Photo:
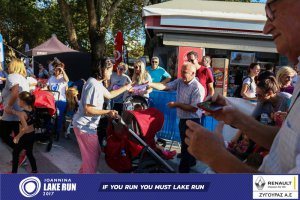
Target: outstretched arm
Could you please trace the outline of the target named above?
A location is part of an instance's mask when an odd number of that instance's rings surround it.
[[[173,108],[178,108],[183,110],[187,112],[191,112],[193,113],[197,112],[198,108],[196,108],[191,105],[178,102],[170,102],[166,105],[168,105],[168,107]]]
[[[167,90],[168,89],[165,83],[151,83],[153,82],[149,83],[148,82],[148,86],[155,89],[160,90]]]
[[[131,87],[132,89],[132,83],[128,84],[116,90],[111,91],[108,93],[106,93],[104,94],[105,98],[110,99],[114,98],[123,93],[126,91],[128,91]]]

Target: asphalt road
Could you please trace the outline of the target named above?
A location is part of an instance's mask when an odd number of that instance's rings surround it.
[[[36,159],[39,174],[40,173],[66,173],[77,174],[81,164],[81,157],[79,149],[75,135],[72,133],[69,139],[67,139],[62,136],[59,141],[54,141],[53,146],[50,152],[46,152],[46,148],[47,144],[45,143],[36,142],[34,146],[34,155]],[[0,173],[6,173],[11,171],[12,150],[7,146],[0,140]],[[107,166],[104,157],[104,153],[101,153],[101,157],[99,163],[97,173],[118,173],[113,170]],[[207,167],[198,161],[196,166],[192,168],[191,172],[196,173],[202,173]],[[30,173],[31,171],[30,165],[28,161],[18,169],[18,173]],[[175,156],[174,159],[166,161],[176,170],[177,170],[180,159]],[[180,147],[176,145],[172,145],[172,150],[177,150],[175,151],[180,152]]]

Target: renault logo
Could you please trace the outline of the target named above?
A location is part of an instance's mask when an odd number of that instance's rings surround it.
[[[256,179],[255,184],[258,190],[262,190],[264,187],[266,183],[265,182],[265,181],[262,176],[260,176]]]

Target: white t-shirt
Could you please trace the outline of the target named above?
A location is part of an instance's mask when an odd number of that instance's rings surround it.
[[[256,84],[254,80],[249,77],[248,77],[244,79],[243,84],[243,85],[246,84],[250,87],[249,88],[247,92],[245,93],[251,98],[255,98],[256,96]]]
[[[61,75],[56,78],[55,76],[51,76],[48,81],[47,84],[51,90],[59,92],[59,96],[57,93],[54,93],[55,100],[66,101],[66,91],[68,84],[64,79],[62,75]]]
[[[103,110],[104,96],[109,94],[108,90],[104,87],[102,83],[98,81],[94,78],[89,78],[83,87],[80,101],[78,110],[74,116],[72,122],[73,120],[73,125],[80,129],[83,132],[90,134],[97,134],[97,128],[99,123],[100,117],[100,115],[96,115],[90,116],[86,115],[84,107],[88,104],[93,106],[97,109]]]
[[[36,88],[37,80],[34,78],[32,77],[28,77],[26,78],[29,84],[29,87],[30,91],[34,91]]]
[[[11,91],[12,87],[18,84],[19,86],[19,93],[23,91],[25,91],[29,92],[29,85],[26,79],[26,78],[19,74],[13,73],[15,74],[9,74],[6,80],[6,83],[4,88],[2,91],[2,95],[4,107],[6,107],[11,96]],[[5,111],[2,117],[2,120],[7,121],[19,121],[19,118],[15,115],[7,114]],[[13,109],[19,111],[23,110],[19,107],[18,102],[19,101],[15,101],[15,102],[13,105]]]

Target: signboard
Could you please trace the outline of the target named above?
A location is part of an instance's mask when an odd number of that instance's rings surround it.
[[[248,66],[252,63],[255,62],[255,53],[251,53],[237,52],[231,52],[231,56],[230,63],[232,65],[239,65]]]
[[[73,174],[17,174],[13,175],[5,174],[0,175],[0,199],[37,200],[59,200],[63,199],[110,200],[171,200],[193,199],[216,200],[230,200],[234,199],[241,200],[266,199],[299,199],[299,194],[298,175],[269,175],[259,174],[255,175],[249,174],[177,174],[136,173],[120,174],[83,174],[79,175]]]
[[[213,74],[214,72],[215,82],[215,92],[220,94],[224,96],[227,96],[228,84],[228,66],[229,60],[224,58],[213,58],[212,60]]]

